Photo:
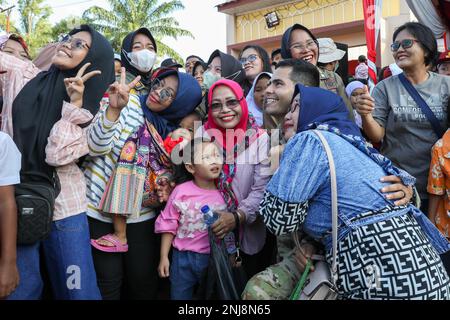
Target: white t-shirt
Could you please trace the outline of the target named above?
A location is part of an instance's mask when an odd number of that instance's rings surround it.
[[[20,182],[21,155],[15,144],[9,135],[3,132],[0,132],[0,186],[5,186],[19,184]]]

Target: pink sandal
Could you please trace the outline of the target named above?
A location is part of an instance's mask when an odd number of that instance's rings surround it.
[[[128,244],[122,244],[118,238],[113,234],[108,234],[103,236],[96,240],[92,239],[91,240],[91,245],[97,249],[104,252],[114,253],[118,253],[127,252],[128,250]],[[107,241],[112,244],[114,245],[112,246],[108,246],[102,245],[97,242],[101,240]]]

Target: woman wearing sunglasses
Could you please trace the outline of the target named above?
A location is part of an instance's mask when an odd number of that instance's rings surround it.
[[[154,231],[155,219],[162,205],[157,194],[157,185],[162,184],[168,185],[172,172],[172,163],[163,146],[163,140],[172,131],[176,129],[183,118],[194,110],[201,100],[201,87],[191,75],[164,68],[160,69],[153,74],[149,94],[144,97],[129,93],[139,77],[128,85],[125,79],[125,74],[122,67],[120,83],[116,82],[110,89],[109,105],[101,112],[94,122],[88,138],[91,156],[85,164],[85,174],[88,181],[88,213],[93,249],[93,256],[102,297],[109,300],[128,299],[155,299],[157,291],[157,270],[159,249]],[[128,290],[122,295],[125,285]]]
[[[422,201],[421,211],[428,212],[427,176],[431,158],[431,149],[433,145],[441,136],[435,130],[415,100],[406,89],[401,81],[402,73],[388,78],[378,84],[374,89],[371,97],[367,91],[356,99],[356,108],[362,119],[363,129],[371,141],[376,142],[383,141],[381,152],[394,162],[398,166],[410,173],[418,180],[416,186]],[[450,78],[428,71],[437,56],[437,48],[436,41],[431,30],[427,27],[419,23],[411,22],[403,25],[394,32],[391,48],[396,64],[403,70],[403,74],[430,108],[441,128],[447,128],[447,117],[450,89]]]
[[[242,257],[244,269],[248,277],[262,270],[272,262],[270,248],[271,244],[266,244],[266,228],[257,212],[266,184],[270,178],[269,165],[267,160],[269,141],[267,133],[258,127],[253,117],[249,112],[243,91],[237,82],[225,79],[221,79],[213,84],[209,91],[208,100],[210,106],[207,123],[196,131],[196,136],[203,136],[214,140],[223,152],[225,160],[221,175],[217,183],[227,205],[228,211],[219,211],[219,220],[211,226],[213,231],[218,237],[222,238],[236,227],[236,222],[239,218]]]

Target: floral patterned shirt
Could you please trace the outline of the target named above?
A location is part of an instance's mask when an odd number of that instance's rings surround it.
[[[449,239],[450,211],[450,130],[447,130],[442,139],[438,140],[432,148],[432,157],[429,174],[427,189],[428,193],[435,195],[444,195],[443,201],[439,202],[438,212],[434,222],[440,231]]]

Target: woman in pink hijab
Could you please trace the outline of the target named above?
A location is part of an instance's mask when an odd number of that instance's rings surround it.
[[[217,212],[220,218],[212,225],[212,231],[221,239],[239,225],[240,244],[244,270],[249,278],[273,262],[272,254],[274,242],[273,237],[267,238],[266,228],[258,213],[259,205],[266,186],[270,178],[270,172],[268,156],[269,146],[269,135],[257,125],[253,117],[249,112],[243,90],[236,82],[226,79],[221,79],[213,84],[209,90],[208,97],[209,106],[208,119],[204,126],[197,130],[196,136],[203,136],[215,141],[222,150],[225,159],[223,168],[217,183],[218,188],[221,192],[229,210]]]

